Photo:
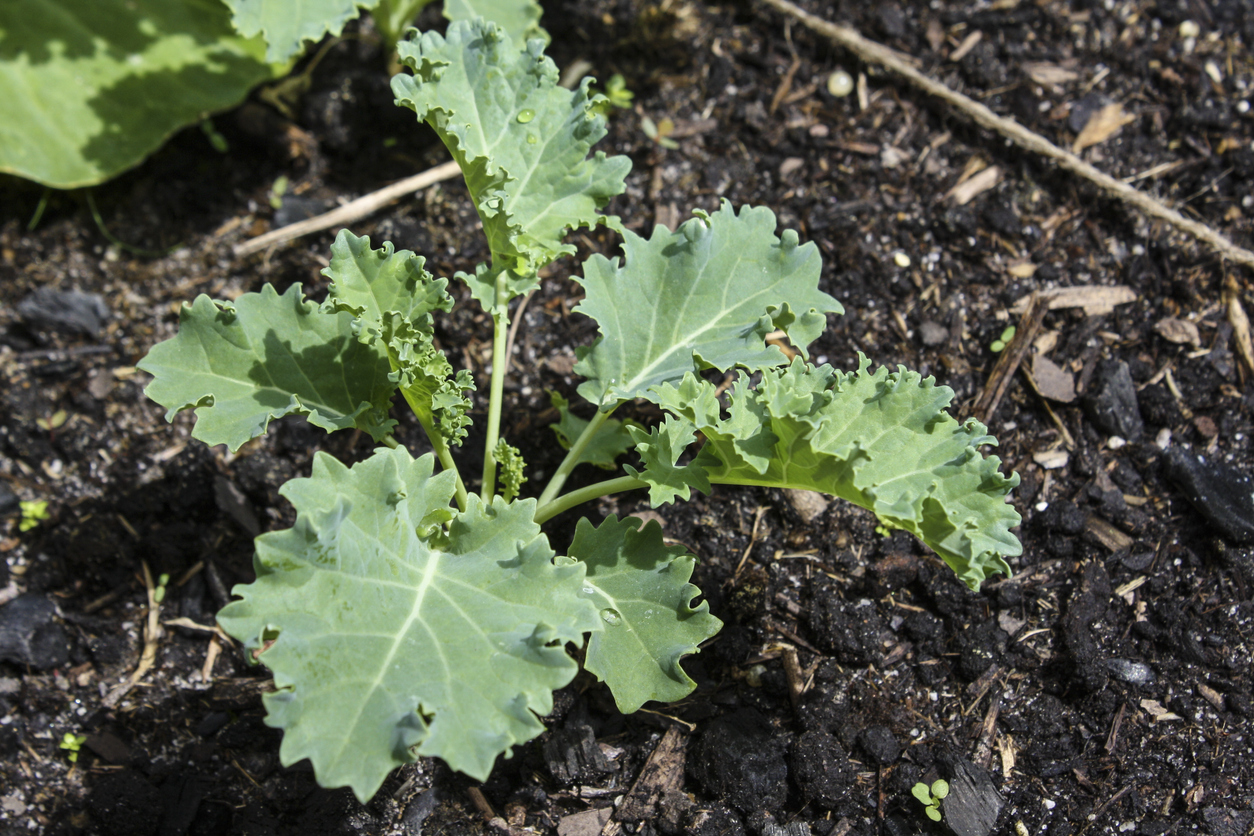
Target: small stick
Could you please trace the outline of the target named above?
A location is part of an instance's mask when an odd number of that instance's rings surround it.
[[[1230,275],[1225,279],[1223,295],[1227,304],[1227,315],[1232,328],[1237,347],[1237,352],[1245,363],[1250,372],[1254,372],[1254,343],[1252,343],[1250,321],[1240,301],[1240,288],[1234,277]]]
[[[995,131],[1023,148],[1054,160],[1062,167],[1092,182],[1111,195],[1128,203],[1150,216],[1162,220],[1210,245],[1226,258],[1254,269],[1254,252],[1238,246],[1209,226],[1189,219],[1160,201],[1106,174],[1013,120],[1001,117],[985,106],[926,76],[911,66],[904,56],[882,45],[865,38],[855,30],[829,22],[808,13],[787,0],[763,0],[767,5],[792,16],[868,63],[877,64],[903,77],[926,92],[949,103],[982,127]]]
[[[233,252],[235,257],[240,258],[262,251],[271,246],[290,241],[302,236],[335,227],[341,227],[368,215],[397,199],[431,185],[454,177],[461,172],[456,161],[450,161],[361,197],[326,213],[273,230],[234,247]]]
[[[1033,294],[1027,309],[1021,317],[1012,340],[1002,351],[985,387],[976,401],[973,411],[978,419],[986,425],[990,422],[1015,373],[1026,356],[1042,324],[1044,316],[1049,309],[1049,299],[1041,294]]]

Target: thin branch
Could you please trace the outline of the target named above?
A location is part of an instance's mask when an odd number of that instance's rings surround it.
[[[1128,203],[1150,216],[1162,220],[1210,245],[1224,257],[1254,269],[1254,252],[1236,245],[1210,226],[1187,218],[1155,198],[1112,177],[1012,120],[1001,117],[983,105],[922,74],[900,54],[882,45],[864,38],[855,30],[829,22],[808,13],[787,0],[762,0],[768,5],[801,21],[807,26],[868,63],[877,64],[903,77],[921,89],[946,101],[979,125],[1002,135],[1023,148],[1054,160],[1062,167],[1091,181],[1112,196]]]
[[[406,195],[456,176],[461,173],[456,161],[450,161],[361,197],[326,213],[273,230],[236,246],[233,250],[234,257],[240,258],[262,251],[269,247],[290,241],[308,234],[346,225],[371,214],[395,200]]]

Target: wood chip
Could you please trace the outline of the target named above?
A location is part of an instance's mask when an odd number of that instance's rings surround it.
[[[1086,532],[1113,553],[1131,547],[1133,539],[1106,520],[1094,515],[1089,517],[1085,525]]]
[[[955,186],[943,196],[947,199],[951,199],[958,205],[964,205],[980,194],[996,186],[1001,178],[1001,169],[997,166],[989,166]]]
[[[630,791],[619,807],[614,817],[618,822],[636,822],[651,819],[655,812],[657,803],[668,789],[677,790],[682,786],[686,756],[686,741],[676,726],[670,726],[650,755]]]
[[[1099,286],[1088,285],[1053,289],[1037,292],[1048,300],[1049,310],[1078,307],[1083,308],[1088,316],[1093,316],[1109,314],[1116,305],[1131,303],[1137,299],[1136,293],[1129,286]],[[1016,301],[1011,308],[1011,313],[1020,314],[1026,311],[1032,294],[1027,294]]]
[[[1076,72],[1060,65],[1048,62],[1028,62],[1022,65],[1024,70],[1032,80],[1038,84],[1051,87],[1064,85],[1077,80],[1080,76]]]
[[[1243,360],[1250,372],[1254,373],[1254,342],[1252,342],[1250,322],[1240,300],[1240,288],[1234,277],[1230,275],[1225,279],[1224,296],[1227,303],[1227,309],[1228,319],[1233,328],[1233,336],[1236,342],[1237,352]]]
[[[1069,461],[1069,453],[1063,449],[1052,449],[1033,453],[1033,460],[1041,467],[1046,470],[1059,469],[1066,466]]]
[[[1032,368],[1032,374],[1038,389],[1043,396],[1057,402],[1070,403],[1074,401],[1076,396],[1074,377],[1070,372],[1065,371],[1046,357],[1037,354],[1033,359]]]
[[[1150,699],[1142,699],[1140,702],[1140,707],[1152,716],[1155,723],[1183,719],[1164,708],[1158,701]]]
[[[1092,114],[1074,141],[1072,149],[1073,153],[1079,153],[1088,147],[1102,143],[1117,133],[1125,125],[1135,120],[1136,116],[1125,112],[1121,104],[1113,103],[1103,107]]]
[[[982,32],[979,30],[975,30],[969,33],[949,57],[950,62],[960,62],[982,39]]]
[[[1199,331],[1196,325],[1191,322],[1172,317],[1168,317],[1161,320],[1154,325],[1154,331],[1168,341],[1178,344],[1187,344],[1197,348],[1201,344]]]

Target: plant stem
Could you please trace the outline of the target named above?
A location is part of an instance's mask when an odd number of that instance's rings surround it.
[[[605,411],[598,410],[596,414],[589,422],[585,429],[574,443],[539,497],[538,502],[541,507],[554,500],[585,449],[601,426],[614,410]]]
[[[493,353],[488,418],[486,434],[481,496],[485,503],[490,503],[495,494],[496,462],[494,451],[499,439],[500,421],[503,403],[503,391],[506,366],[506,351],[509,320],[508,305],[509,300],[506,268],[497,268],[495,279],[495,304],[492,313],[494,328]]]
[[[544,523],[555,516],[580,504],[607,495],[648,487],[648,482],[629,476],[624,476],[600,482],[575,490],[547,503],[541,502],[534,517],[534,521],[538,524]]]
[[[441,469],[452,471],[455,476],[455,500],[460,511],[465,511],[467,506],[467,491],[447,444],[442,436],[434,426],[414,404],[410,399],[407,391],[402,387],[402,394],[406,399],[424,431],[441,465]],[[388,436],[385,443],[391,440],[390,446],[394,448],[398,445],[392,437]]]

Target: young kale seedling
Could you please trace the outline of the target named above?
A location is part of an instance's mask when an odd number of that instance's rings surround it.
[[[154,348],[139,366],[155,376],[146,393],[174,414],[195,409],[194,438],[236,449],[282,415],[297,414],[327,431],[357,427],[384,446],[351,468],[319,452],[310,477],[291,480],[280,491],[298,510],[295,526],[256,538],[256,582],[239,587],[218,621],[273,671],[277,691],[265,697],[268,724],[283,729],[282,763],[309,757],[323,786],[346,786],[368,800],[394,766],[432,755],[474,778],[485,779],[499,755],[539,734],[554,691],[570,682],[578,667],[565,648],[586,645],[584,667],[608,684],[621,711],[685,696],[695,686],[679,663],[721,627],[690,582],[695,557],[664,543],[659,526],[630,519],[580,520],[566,555],[557,555],[539,526],[557,514],[605,494],[645,488],[655,507],[720,484],[813,489],[846,498],[927,542],[973,589],[1021,548],[1010,530],[1020,519],[1005,497],[1016,483],[978,449],[994,441],[977,421],[960,424],[944,412],[953,392],[904,369],[842,372],[803,359],[840,303],[818,289],[820,258],[790,230],[777,237],[775,216],[768,209],[724,207],[643,239],[597,211],[623,189],[630,162],[589,150],[605,134],[604,97],[557,86],[558,73],[536,40],[520,51],[491,24],[460,22],[401,44],[400,54],[413,73],[392,79],[397,100],[434,128],[460,165],[489,243],[491,260],[459,278],[493,319],[494,338],[483,469],[476,494],[450,452],[467,436],[473,379],[433,346],[433,314],[452,309],[446,280],[431,277],[419,256],[342,232],[331,249],[329,298],[321,306],[305,300],[298,285],[281,295],[268,286],[226,304],[201,296],[181,311],[179,336]],[[579,419],[559,396],[557,433],[569,452],[538,497],[516,498],[524,464],[500,432],[509,301],[538,285],[537,270],[574,249],[562,241],[571,229],[598,223],[622,232],[624,260],[593,256],[582,266],[580,313],[596,321],[600,336],[578,352],[579,395],[597,407],[591,420]],[[425,430],[433,452],[415,458],[393,438],[389,407],[398,390]],[[567,477],[582,462],[609,468],[632,448],[639,458],[620,475],[564,494]],[[667,417],[650,429],[610,417],[620,405],[639,398],[659,405]],[[724,397],[702,374],[710,369],[739,375]],[[765,338],[781,330],[802,354],[792,362]]]

